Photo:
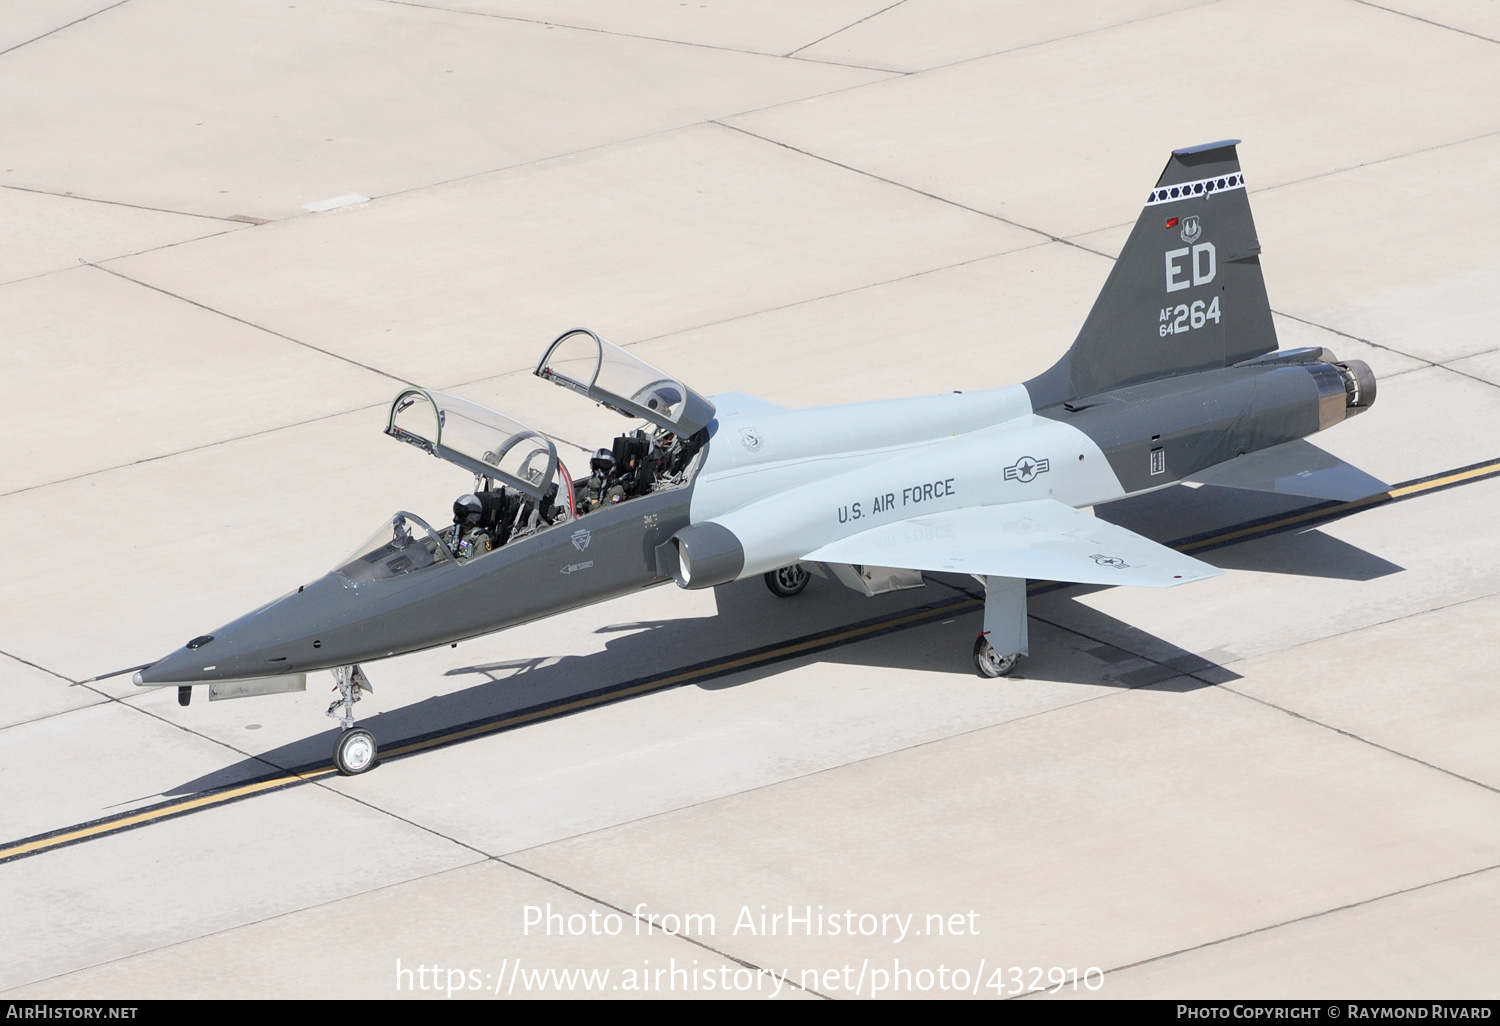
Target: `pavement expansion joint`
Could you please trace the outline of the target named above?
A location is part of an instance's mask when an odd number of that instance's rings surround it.
[[[1418,362],[1420,366],[1383,374],[1380,380],[1387,380],[1417,371],[1436,367],[1491,387],[1500,387],[1497,383],[1454,367],[1452,363],[1495,352],[1500,350],[1491,349],[1452,358],[1446,362],[1433,360],[1338,329],[1326,324],[1293,314],[1284,310],[1273,309],[1272,313],[1384,351],[1399,355]]]
[[[282,431],[290,430],[332,419],[366,411],[387,408],[389,403],[379,402],[320,415],[302,420],[203,443],[198,445],[144,457],[121,464],[101,468],[72,476],[25,486],[9,492],[0,493],[1,498],[108,473],[130,467],[153,462]],[[498,375],[445,386],[446,390],[456,389],[520,372],[510,371]],[[548,438],[587,452],[588,448],[556,434],[541,432]],[[83,681],[70,681],[73,685],[87,683]]]
[[[712,123],[761,141],[868,178],[959,209],[1041,236],[1047,240],[1092,253],[1096,252],[1078,244],[1067,238],[1009,219],[874,173],[751,131],[715,118]]]
[[[1106,970],[1106,975],[1117,973],[1230,942],[1236,940],[1276,930],[1283,927],[1314,920],[1348,910],[1362,907],[1392,898],[1487,873],[1500,869],[1500,864],[1495,864],[1385,893],[1368,898],[1282,921],[1136,961]]]
[[[682,328],[676,328],[663,334],[648,336],[626,343],[615,343],[627,348],[662,339],[732,323],[764,314],[792,309],[830,299],[915,279],[925,276],[968,266],[988,260],[1045,246],[1052,240],[1048,239],[955,262],[927,268],[894,277],[772,306]],[[508,371],[491,377],[499,377],[517,371]]]
[[[903,4],[906,0],[895,0],[895,2],[809,42],[786,53],[785,56],[791,57],[803,50],[822,42],[847,30],[881,15]]]
[[[603,687],[387,743],[381,753],[382,760],[396,759],[662,690],[705,681],[816,654],[845,645],[936,622],[982,608],[983,601],[960,589],[957,595],[839,627]],[[337,772],[332,765],[320,763],[291,768],[277,767],[265,776],[0,844],[0,863],[29,856],[309,782],[320,782]],[[1364,510],[1500,476],[1499,458],[1396,484],[1385,492],[1350,502],[1322,502],[1290,513],[1261,518],[1229,529],[1183,538],[1170,546],[1183,552],[1200,552],[1330,521]],[[1200,676],[1203,666],[1190,670],[1141,656],[1171,674],[1124,685],[1143,688],[1180,675],[1210,685],[1215,683]],[[1027,584],[1028,594],[1044,594],[1076,585],[1038,581]],[[249,759],[272,765],[223,741],[206,738]],[[191,729],[107,695],[129,707],[195,734]],[[1070,628],[1054,625],[1092,641],[1101,641]]]
[[[1375,3],[1370,0],[1354,0],[1362,5],[1380,10],[1412,20],[1457,33],[1493,43],[1500,43],[1500,40],[1468,30],[1460,28],[1404,11],[1399,10]]]
[[[1122,225],[1113,225],[1077,233],[1070,237],[1058,235],[1041,228],[1019,222],[833,159],[717,119],[710,122],[746,135],[872,179],[969,212],[974,213],[1082,251],[1116,261],[1117,257],[1082,244],[1076,239]],[[1260,187],[1251,192],[1259,193],[1332,176],[1363,168],[1499,135],[1500,129],[1367,161],[1346,167]],[[1408,354],[1318,323],[1273,310],[1294,319],[1376,347],[1404,355]]]
[[[474,16],[604,35],[680,46],[779,59],[790,59],[811,63],[839,66],[891,74],[895,74],[886,69],[835,61],[795,57],[796,50],[786,54],[636,33],[598,27],[565,23],[496,12],[458,9],[430,4],[417,3],[412,0],[377,0],[395,6],[412,7],[441,13]]]
[[[1226,685],[1220,685],[1221,689],[1258,704],[1276,710],[1301,721],[1329,730],[1350,739],[1496,794],[1500,794],[1500,788],[1469,777],[1367,738],[1361,735],[1269,701]],[[1419,613],[1414,613],[1382,623],[1396,622],[1431,611],[1425,610]],[[1465,603],[1454,603],[1459,606]]]
[[[222,222],[227,221],[243,221],[244,215],[228,217],[172,209],[97,197],[75,195],[74,193],[14,185],[5,185],[1,187],[15,191],[56,197],[129,208]],[[168,244],[168,246],[197,241],[190,239]],[[269,223],[263,220],[258,223]],[[125,255],[137,255],[133,253]]]
[[[9,492],[0,493],[0,498],[45,488],[72,481],[77,481],[127,468],[204,450],[251,438],[297,428],[327,420],[373,409],[387,407],[387,403],[382,402],[329,413],[288,424],[281,425],[203,443],[199,445],[157,454],[72,476],[25,486]],[[76,684],[84,682],[69,682]]]
[[[1500,128],[1459,139],[1437,143],[1412,150],[1369,159],[1342,167],[1337,167],[1314,174],[1261,186],[1251,191],[1257,194],[1331,177],[1354,171],[1441,150],[1500,135]]]
[[[414,384],[391,373],[274,330],[192,299],[130,276],[101,264],[84,261],[87,265],[167,296],[182,301],[199,308],[283,339],[308,349],[385,377],[404,385]]]
[[[0,51],[0,57],[42,39],[62,31],[68,28],[90,19],[131,1],[129,0],[117,0],[119,1],[99,10],[90,13],[65,24],[52,29]]]

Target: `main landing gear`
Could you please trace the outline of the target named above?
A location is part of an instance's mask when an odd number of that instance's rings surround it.
[[[333,758],[338,771],[344,775],[356,775],[374,767],[378,752],[376,741],[370,732],[362,728],[354,728],[353,705],[361,698],[360,691],[374,692],[359,665],[335,667],[331,670],[340,696],[328,707],[327,716],[339,720],[342,731],[334,747]]]
[[[997,678],[1008,675],[1015,667],[1019,658],[1019,653],[1004,655],[997,651],[985,635],[980,635],[976,640],[973,651],[973,656],[976,668],[980,675],[987,678]]]
[[[771,592],[779,597],[790,597],[798,594],[806,588],[811,575],[799,563],[765,573],[764,580]]]
[[[1012,674],[1020,656],[1028,654],[1029,647],[1026,600],[1026,581],[1022,579],[974,575],[986,587],[983,629],[976,640],[973,650],[974,665],[980,676],[992,679]]]

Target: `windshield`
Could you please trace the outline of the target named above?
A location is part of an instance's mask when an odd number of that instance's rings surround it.
[[[424,521],[410,513],[398,512],[335,570],[356,585],[406,575],[452,558],[446,547]]]

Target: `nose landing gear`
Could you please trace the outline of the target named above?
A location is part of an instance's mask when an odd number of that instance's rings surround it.
[[[335,745],[333,755],[335,766],[342,775],[355,775],[367,771],[375,765],[378,752],[376,741],[370,732],[362,728],[354,728],[353,705],[361,698],[360,691],[374,691],[359,665],[335,667],[331,670],[340,696],[328,707],[327,716],[339,720],[342,731]]]
[[[335,764],[342,775],[355,775],[366,771],[374,765],[377,753],[377,745],[370,732],[360,727],[342,732],[336,743],[334,751]]]

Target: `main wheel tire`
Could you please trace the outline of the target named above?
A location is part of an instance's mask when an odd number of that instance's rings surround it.
[[[805,589],[812,575],[799,564],[792,565],[768,572],[764,576],[765,583],[772,593],[780,597],[790,597],[798,594]]]
[[[355,728],[342,733],[336,743],[334,751],[334,761],[339,772],[343,775],[355,775],[368,771],[376,764],[378,751],[375,739],[370,732],[361,728]]]
[[[993,679],[1005,676],[1013,670],[1018,660],[1018,654],[1001,655],[984,635],[977,637],[973,652],[973,656],[976,668],[980,676]]]

